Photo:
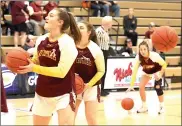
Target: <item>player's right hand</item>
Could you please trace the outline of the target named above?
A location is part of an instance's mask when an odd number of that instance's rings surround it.
[[[133,87],[129,87],[126,91],[126,93],[130,91],[135,91]]]

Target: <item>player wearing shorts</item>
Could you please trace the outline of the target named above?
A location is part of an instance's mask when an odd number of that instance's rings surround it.
[[[82,22],[78,23],[78,26],[82,35],[82,39],[81,40],[77,45],[78,55],[76,59],[74,67],[75,67],[75,73],[79,75],[83,80],[85,84],[84,92],[76,96],[76,104],[75,117],[76,119],[77,112],[80,104],[83,99],[85,106],[85,113],[88,124],[89,125],[97,125],[97,119],[96,117],[98,101],[100,96],[99,91],[100,93],[100,89],[97,87],[99,86],[101,77],[104,75],[105,69],[104,57],[102,52],[100,48],[96,43],[97,43],[97,39],[95,31],[92,25],[87,22]]]
[[[58,121],[59,125],[67,124],[68,125],[73,125],[74,121],[74,112],[71,110],[74,110],[72,94],[72,89],[75,79],[75,75],[73,67],[73,63],[74,63],[78,53],[75,44],[80,41],[81,35],[73,16],[69,13],[58,8],[54,8],[56,9],[51,10],[46,18],[46,22],[44,27],[49,33],[39,37],[36,42],[36,51],[31,62],[29,59],[29,65],[25,66],[21,66],[19,72],[21,73],[34,72],[38,74],[35,97],[32,110],[33,114],[33,125],[48,125],[52,116],[52,113],[56,111],[58,115]],[[70,36],[65,32],[70,27]]]
[[[142,102],[142,107],[138,110],[136,111],[139,113],[147,112],[148,111],[146,103],[145,85],[146,85],[153,75],[155,79],[155,83],[154,88],[158,96],[158,97],[160,104],[159,111],[158,113],[160,114],[164,112],[164,102],[162,86],[161,87],[162,81],[162,77],[165,70],[167,66],[167,64],[158,53],[151,51],[149,51],[149,47],[147,43],[144,41],[139,44],[139,54],[136,56],[131,79],[130,88],[127,89],[127,91],[134,90],[133,87],[136,77],[137,72],[140,65],[143,67],[143,71],[144,73],[142,76],[141,81],[139,86],[140,94],[141,99],[143,103]]]
[[[27,35],[27,26],[25,22],[26,22],[26,18],[25,13],[27,14],[29,13],[28,10],[27,5],[23,2],[25,1],[10,1],[9,5],[10,4],[12,19],[12,23],[14,28],[15,33],[14,31],[14,43],[15,47],[18,47],[19,37],[19,33],[21,36],[21,40],[20,38],[21,44],[21,46],[25,46],[24,45],[26,41]]]

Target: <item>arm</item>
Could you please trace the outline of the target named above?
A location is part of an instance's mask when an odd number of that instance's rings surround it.
[[[126,20],[127,16],[124,16],[123,21],[123,29],[128,32],[129,32],[129,26],[128,28],[127,18]]]
[[[132,72],[131,80],[130,85],[132,88],[134,85],[134,83],[136,79],[136,74],[137,74],[140,63],[139,58],[138,60],[138,55],[135,59],[135,63],[133,64],[134,66]]]
[[[105,66],[103,52],[102,54],[101,50],[98,51],[100,51],[96,57],[95,62],[97,68],[97,72],[93,78],[89,81],[88,85],[91,87],[95,85],[101,78],[104,74],[105,70]]]
[[[38,65],[34,65],[33,68],[33,72],[47,76],[57,77],[60,78],[64,78],[72,66],[76,58],[78,53],[75,46],[74,42],[67,42],[67,41],[63,44],[65,45],[60,45],[60,44],[59,42],[59,47],[62,47],[61,52],[60,60],[58,64],[58,66],[54,67],[47,67]],[[69,39],[68,41],[70,41]]]
[[[102,36],[102,33],[98,30],[96,30],[97,38],[99,46],[100,46],[101,42],[102,38],[101,40]]]
[[[135,22],[134,29],[133,30],[135,31],[137,27],[137,18],[136,17],[134,18]]]
[[[33,1],[31,4],[30,2],[30,7],[32,7],[33,11],[34,12],[30,14],[33,15],[35,16],[38,15],[42,15],[42,11],[39,11],[35,12],[34,10],[35,6]]]

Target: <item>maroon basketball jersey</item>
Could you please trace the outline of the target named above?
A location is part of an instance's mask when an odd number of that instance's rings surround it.
[[[65,77],[61,78],[49,76],[47,76],[40,74],[39,75],[37,80],[36,93],[44,97],[54,97],[62,95],[68,93],[72,92],[72,86],[74,83],[74,74],[73,67],[72,65]],[[62,37],[61,38],[54,42],[50,42],[48,38],[49,37],[42,37],[40,42],[37,47],[37,50],[38,58],[40,66],[51,67],[57,67],[60,61],[63,48],[65,48],[65,45],[65,43],[69,43],[69,41],[72,41],[71,45],[72,47],[74,43],[75,51],[76,49],[73,39],[71,38],[67,35],[62,35]],[[73,52],[70,51],[69,53],[74,53],[74,49]],[[69,46],[70,45],[66,45],[67,46]],[[65,53],[64,56],[66,55]],[[74,60],[73,63],[75,60],[74,58]],[[65,65],[64,62],[63,64]],[[76,56],[75,57],[76,59]]]
[[[166,63],[165,62],[158,53],[154,52],[150,52],[149,59],[147,60],[140,61],[142,62],[140,63],[143,68],[143,71],[148,74],[152,74],[157,72],[161,70],[162,66],[162,64]]]
[[[74,67],[75,69],[75,73],[79,74],[79,76],[83,79],[84,83],[88,83],[95,75],[97,72],[97,68],[95,63],[95,59],[97,54],[101,52],[98,51],[101,51],[99,47],[97,48],[95,43],[91,41],[87,47],[83,49],[77,48],[78,52],[78,55],[76,59]],[[98,83],[99,85],[99,80],[96,84]]]

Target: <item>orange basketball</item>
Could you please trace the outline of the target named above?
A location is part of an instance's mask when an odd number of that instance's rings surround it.
[[[155,29],[154,33],[152,35],[152,42],[155,49],[158,50],[162,52],[166,52],[170,50],[176,46],[178,41],[178,37],[177,33],[174,28],[167,26],[162,26],[160,27]]]
[[[75,75],[75,93],[78,94],[82,93],[84,89],[85,85],[83,80],[79,75]]]
[[[7,55],[6,56],[5,62],[7,67],[9,67],[7,68],[13,72],[18,73],[17,70],[19,70],[19,66],[24,66],[29,64],[28,60],[26,59],[31,57],[29,57],[29,54],[23,49],[18,47],[16,48],[15,48],[9,51]]]
[[[133,99],[129,98],[124,98],[121,103],[122,107],[126,110],[131,110],[133,108],[134,104],[134,103]]]

